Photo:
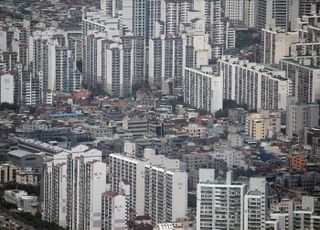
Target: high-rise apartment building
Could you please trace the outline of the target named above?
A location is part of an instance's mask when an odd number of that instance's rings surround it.
[[[294,135],[295,136],[302,138],[303,137],[304,129],[307,128],[313,128],[318,126],[319,124],[319,105],[317,104],[307,104],[299,102],[297,102],[294,97],[293,99],[292,97],[288,99],[287,110],[286,128],[286,132],[287,136],[291,139]]]
[[[194,68],[201,68],[201,66],[204,66],[209,64],[209,59],[211,59],[211,47],[209,43],[209,35],[204,33],[203,26],[204,26],[204,22],[197,19],[199,23],[199,29],[197,30],[189,30],[186,34],[185,32],[186,38],[187,40],[185,50],[186,48],[185,55],[186,55],[185,60],[185,67]]]
[[[252,28],[256,27],[256,8],[257,2],[254,0],[244,0],[244,25],[247,27]]]
[[[101,229],[104,230],[122,229],[126,229],[127,225],[126,226],[127,216],[127,205],[126,196],[115,192],[114,192],[109,191],[102,194],[102,222]]]
[[[171,35],[177,35],[181,32],[180,29],[181,24],[186,24],[189,20],[188,13],[192,8],[192,1],[188,0],[168,0],[170,1],[165,1],[165,29],[166,35],[170,36]]]
[[[233,22],[243,22],[244,20],[244,13],[245,15],[244,6],[244,1],[246,0],[227,0],[224,2],[225,16],[227,18]]]
[[[46,103],[46,94],[56,92],[54,91],[71,92],[81,88],[82,78],[80,71],[76,68],[76,57],[73,56],[72,53],[67,46],[67,33],[62,30],[56,30],[49,29],[42,31],[35,31],[30,39],[32,40],[30,54],[32,54],[32,60],[33,72],[32,70],[33,77],[39,78],[40,103]]]
[[[87,69],[86,72],[86,80],[87,84],[93,86],[98,84],[102,86],[109,95],[116,96],[127,96],[131,94],[133,85],[143,83],[144,69],[144,41],[142,37],[128,35],[120,37],[118,33],[118,37],[110,38],[103,32],[89,31],[86,38],[87,44],[85,48],[87,53],[89,54],[84,61]]]
[[[290,56],[284,57],[280,64],[280,68],[286,72],[286,77],[292,81],[293,90],[292,94],[298,101],[306,103],[310,103],[317,102],[320,98],[320,74],[318,66],[320,62],[319,56],[320,38],[318,35],[317,31],[319,27],[318,23],[315,22],[319,20],[320,16],[316,15],[311,16],[304,16],[300,21],[299,19],[297,25],[297,29],[299,32],[299,42],[291,44],[291,51]]]
[[[96,88],[98,83],[101,84],[101,67],[100,65],[98,69],[98,62],[101,66],[101,44],[101,40],[114,36],[120,36],[119,25],[119,18],[112,18],[105,16],[101,15],[96,12],[86,12],[83,17],[82,22],[82,69],[83,79],[84,85],[90,88]]]
[[[40,98],[41,100],[42,96],[40,89],[39,82],[40,80],[38,76],[34,76],[30,71],[22,71],[22,70],[18,72],[18,78],[19,78],[16,85],[17,85],[17,101],[19,104],[30,105],[37,105],[41,103]]]
[[[257,0],[256,5],[256,13],[257,11],[256,18],[256,24],[257,28],[261,30],[262,29],[271,24],[272,23],[273,13],[273,9],[272,11],[273,5],[273,0]]]
[[[73,170],[71,171],[67,171],[69,180],[72,179],[67,184],[67,219],[70,229],[101,229],[101,194],[106,191],[106,163],[96,160],[86,162],[85,156],[81,156],[72,160],[68,158],[68,165],[72,164]],[[97,150],[92,150],[87,152],[93,156]]]
[[[151,39],[155,36],[156,30],[156,23],[158,23],[160,21],[165,21],[165,13],[167,1],[163,0],[148,0],[147,3],[146,21],[147,25],[146,38],[145,36],[146,42],[146,44],[149,44],[149,39]]]
[[[72,92],[76,90],[81,89],[82,77],[81,73],[77,68],[75,63],[76,61],[74,56],[72,56],[72,52],[66,47],[56,47],[55,50],[55,70],[56,74],[55,81],[55,90],[61,92]]]
[[[3,74],[5,75],[0,75],[0,102],[3,103],[7,103],[12,104],[16,101],[14,99],[15,89],[15,85],[14,76],[10,74]]]
[[[202,66],[201,69],[191,68],[185,68],[184,87],[183,86],[184,92],[184,102],[192,106],[192,107],[214,113],[220,109],[222,109],[223,99],[223,78],[217,75],[212,72],[212,68],[204,66]]]
[[[171,79],[174,83],[174,87],[182,87],[183,69],[186,64],[186,45],[187,39],[184,35],[183,37],[173,35],[169,36],[161,35],[160,37],[149,40],[149,83],[151,87],[160,89],[165,88],[166,81]]]
[[[143,37],[133,36],[124,36],[119,40],[113,40],[105,39],[102,43],[101,52],[101,56],[97,56],[97,61],[101,63],[101,83],[106,92],[113,96],[129,96],[132,92],[132,87],[135,85],[142,84],[144,81],[144,41]]]
[[[186,172],[180,171],[175,171],[172,169],[164,169],[158,166],[148,165],[145,168],[145,214],[149,215],[154,223],[158,223],[175,222],[179,218],[186,216],[187,204],[187,184],[188,184]]]
[[[148,214],[152,219],[153,223],[173,222],[177,219],[185,216],[187,208],[187,173],[180,170],[180,164],[179,160],[168,159],[161,155],[155,155],[155,151],[151,149],[145,149],[144,154],[144,158],[138,158],[132,155],[114,154],[110,154],[109,158],[110,162],[110,170],[112,189],[114,191],[120,191],[120,182],[124,180],[130,185],[129,204],[130,209],[135,211],[137,215],[141,215]]]
[[[2,28],[1,34],[1,38],[0,51],[3,52],[4,59],[8,59],[5,61],[10,61],[12,62],[6,67],[11,70],[15,69],[14,62],[22,64],[24,70],[29,68],[30,57],[29,54],[29,41],[31,32],[30,31],[30,21],[24,19],[23,21],[7,28]]]
[[[253,63],[230,56],[222,56],[221,60],[218,61],[220,72],[220,76],[223,77],[223,98],[237,101],[238,104],[246,104],[251,109],[259,110],[260,109],[286,109],[286,99],[288,95],[291,95],[291,81],[285,77],[285,72],[264,65]]]
[[[249,230],[266,229],[266,222],[268,206],[267,199],[267,193],[266,182],[265,178],[250,178],[249,185],[249,190],[244,198],[244,229]]]
[[[299,16],[300,18],[304,16],[309,16],[314,14],[317,13],[317,4],[320,4],[316,2],[318,1],[306,0],[300,0],[296,2],[299,2]]]
[[[228,172],[226,181],[221,181],[215,178],[214,169],[200,169],[199,174],[199,183],[197,186],[197,230],[231,229],[236,230],[244,230],[243,226],[244,222],[243,210],[244,208],[244,196],[246,192],[246,185],[232,180],[232,174]]]
[[[274,0],[273,4],[273,19],[275,22],[276,26],[282,28],[287,31],[291,30],[290,29],[290,21],[288,20],[292,19],[290,17],[290,7],[291,1],[289,0]]]
[[[166,1],[164,0],[138,0],[140,1],[123,0],[122,13],[121,20],[125,27],[130,31],[136,36],[141,36],[145,38],[146,45],[147,43],[148,45],[149,39],[153,38],[155,31],[155,26],[158,21],[165,21]]]
[[[45,163],[44,168],[44,176],[43,180],[44,188],[44,220],[57,223],[61,226],[71,229],[101,229],[101,194],[106,191],[106,164],[101,161],[102,152],[95,149],[89,149],[86,146],[80,145],[69,151],[63,151],[55,155],[53,160]]]
[[[146,27],[147,27],[146,23],[147,17],[146,13],[147,5],[147,1],[145,0],[138,0],[134,1],[129,1],[132,2],[132,11],[133,9],[132,18],[132,30],[135,35],[145,37],[146,35]],[[127,1],[129,0],[124,0]]]
[[[257,0],[257,13],[256,17],[257,23],[257,28],[260,30],[264,28],[268,27],[273,24],[275,24],[277,28],[281,29],[285,31],[291,31],[291,25],[298,15],[298,4],[297,6],[298,1],[286,0]]]
[[[267,27],[264,29],[262,29],[263,51],[263,63],[268,64],[279,64],[280,61],[283,57],[291,55],[290,54],[291,47],[293,43],[298,42],[299,38],[299,33],[297,32],[286,32],[283,30],[279,30],[274,26],[270,26],[272,27]]]
[[[225,45],[225,40],[224,42],[225,34],[225,22],[223,14],[223,1],[219,0],[194,0],[193,9],[192,13],[197,11],[198,15],[195,20],[200,18],[204,20],[204,29],[205,33],[209,35],[209,43],[211,47],[211,58],[216,59],[220,58],[223,53]]]
[[[197,186],[197,230],[225,229],[228,230],[248,230],[265,229],[267,210],[267,195],[266,182],[265,178],[250,178],[248,186],[245,182],[237,182],[232,177],[232,172],[227,172],[226,179],[225,181],[215,177],[214,169],[199,169],[199,182]]]
[[[216,59],[220,58],[223,53],[224,45],[224,19],[222,13],[222,1],[220,0],[205,0],[203,10],[204,8],[205,22],[205,31],[209,34],[211,49],[212,47],[212,58]]]
[[[101,0],[100,3],[100,9],[101,9],[103,14],[109,17],[116,17],[118,13],[119,8],[118,1],[114,0]]]
[[[292,83],[292,95],[297,100],[301,102],[308,103],[317,102],[320,98],[320,69],[314,67],[309,65],[304,65],[299,63],[294,60],[289,58],[285,58],[280,62],[281,70],[285,70],[285,75]]]
[[[224,48],[226,51],[232,49],[236,48],[236,29],[232,27],[231,28],[231,23],[228,21],[226,21],[225,24],[225,46]]]
[[[4,63],[5,61],[6,66],[6,70],[9,71],[13,71],[15,68],[18,61],[18,56],[17,52],[4,52],[2,53],[3,59]]]
[[[204,65],[208,65],[208,61],[211,57],[211,47],[209,44],[209,36],[204,31],[204,21],[196,18],[190,21],[191,26],[184,25],[185,31],[179,35],[165,35],[165,32],[159,28],[157,28],[155,37],[149,41],[149,85],[153,88],[162,89],[163,92],[167,88],[168,81],[173,82],[173,88],[183,88],[184,71],[184,67],[194,67],[199,68]],[[195,14],[192,18],[197,16]]]
[[[113,96],[127,96],[131,94],[133,85],[142,85],[145,81],[145,42],[144,35],[138,36],[131,32],[127,32],[129,23],[124,22],[125,18],[120,23],[119,18],[112,18],[101,15],[95,15],[88,12],[83,19],[82,29],[83,39],[83,73],[84,83],[90,88],[100,85],[104,88],[107,93]],[[127,1],[124,1],[124,10],[125,12]]]
[[[6,27],[1,35],[6,43],[0,46],[5,49],[1,53],[1,70],[5,72],[10,71],[14,76],[15,92],[15,101],[22,105],[52,104],[52,96],[56,91],[71,92],[81,88],[81,74],[76,65],[77,58],[79,54],[75,52],[75,47],[70,45],[75,43],[70,42],[72,36],[82,34],[76,31],[71,31],[54,28],[52,27],[48,28],[44,27],[40,30],[38,27],[31,32],[29,21],[25,20]]]
[[[137,158],[119,154],[109,154],[110,166],[110,171],[112,188],[110,189],[113,191],[120,191],[119,183],[123,180],[127,180],[131,188],[129,202],[131,210],[132,208],[136,213],[138,215],[144,215],[144,203],[145,189],[144,178],[141,176],[144,175],[146,162],[138,159]]]
[[[304,196],[302,198],[302,205],[301,210],[295,210],[293,214],[293,229],[297,230],[310,229],[315,229],[319,228],[320,223],[319,208],[319,199],[318,197]]]

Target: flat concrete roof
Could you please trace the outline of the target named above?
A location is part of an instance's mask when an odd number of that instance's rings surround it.
[[[32,155],[38,155],[36,154],[25,150],[19,149],[17,150],[13,150],[8,152],[8,156],[9,155],[21,158],[25,156]]]

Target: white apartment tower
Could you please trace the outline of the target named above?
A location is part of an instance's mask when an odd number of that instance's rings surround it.
[[[126,222],[127,215],[126,198],[125,196],[115,192],[108,191],[102,194],[102,224],[101,229],[104,230],[125,229],[127,229]]]
[[[200,169],[199,174],[199,182],[197,186],[197,230],[213,230],[217,229],[238,230],[244,230],[247,228],[243,228],[244,218],[243,214],[244,202],[244,197],[246,190],[246,185],[242,183],[238,183],[232,180],[232,174],[228,172],[226,181],[221,181],[215,178],[214,169]]]
[[[67,164],[65,163],[53,162],[49,162],[44,165],[43,181],[44,189],[44,214],[43,216],[45,221],[50,222],[54,222],[60,226],[67,227],[67,201],[66,203],[67,195]]]
[[[267,195],[266,182],[265,178],[250,178],[249,187],[250,189],[244,198],[244,229],[249,230],[266,229],[267,206]]]
[[[119,27],[119,18],[111,18],[104,15],[101,15],[96,12],[87,12],[83,15],[82,24],[82,71],[84,84],[88,87],[93,88],[97,86],[97,83],[101,84],[101,67],[102,66],[98,66],[98,62],[101,65],[101,56],[97,56],[101,54],[101,40],[108,38],[106,37],[120,36]]]
[[[73,57],[72,52],[67,46],[67,36],[65,31],[59,30],[48,29],[43,31],[35,31],[31,37],[30,52],[32,55],[33,76],[39,79],[40,103],[45,103],[46,99],[45,95],[49,92],[51,93],[56,91],[69,92],[80,89],[82,80],[81,74],[76,66],[76,57]]]
[[[310,128],[317,127],[319,122],[319,105],[317,104],[307,104],[299,102],[296,101],[295,98],[290,97],[288,98],[287,109],[286,128],[286,132],[287,136],[291,139],[295,136],[302,138],[304,133],[304,129],[306,128]]]
[[[118,40],[113,41],[108,39],[103,40],[101,44],[101,56],[97,58],[97,62],[101,64],[101,81],[102,85],[106,92],[113,96],[127,96],[131,94],[133,85],[143,84],[144,80],[143,78],[144,74],[144,41],[143,37],[135,36],[125,36]]]
[[[244,12],[245,14],[244,7],[244,1],[246,0],[226,0],[224,4],[225,4],[225,17],[226,17],[231,21],[239,22],[243,22],[244,20]]]
[[[187,204],[187,176],[186,172],[179,171],[167,170],[158,166],[147,165],[145,168],[145,214],[149,215],[152,219],[153,223],[162,223],[175,222],[179,218],[186,216]]]
[[[145,40],[144,36],[139,36],[127,31],[133,28],[130,28],[130,22],[126,22],[120,23],[119,18],[109,18],[106,16],[87,13],[83,19],[82,31],[83,37],[83,77],[85,85],[91,88],[101,85],[107,93],[113,96],[127,96],[131,94],[133,85],[142,85],[145,81]],[[123,1],[123,12],[127,11],[127,5],[128,1]],[[125,13],[123,20],[126,20],[127,15]]]
[[[116,17],[117,15],[118,8],[117,7],[117,1],[115,0],[101,0],[100,3],[100,9],[101,9],[103,14],[108,16],[111,17]]]
[[[299,41],[299,33],[297,32],[286,32],[283,30],[277,30],[276,26],[272,26],[270,27],[266,27],[266,29],[262,29],[263,51],[263,63],[268,64],[279,64],[281,59],[286,56],[289,56],[291,47],[292,44]]]
[[[187,23],[189,19],[188,16],[188,11],[190,11],[192,6],[192,1],[188,0],[166,0],[165,23],[166,30],[166,35],[170,36],[171,35],[178,35],[180,31],[180,27],[182,23]]]
[[[22,70],[18,72],[19,82],[17,86],[18,91],[17,96],[18,96],[17,101],[19,104],[32,105],[38,105],[40,102],[41,94],[40,96],[39,77],[33,75],[31,72],[27,71],[22,71]]]
[[[185,67],[195,68],[199,68],[202,66],[208,65],[208,61],[211,57],[211,47],[209,44],[209,37],[208,35],[201,32],[200,33],[188,34],[187,37],[186,58],[186,65]]]
[[[292,81],[292,96],[294,96],[297,101],[306,103],[310,103],[317,102],[320,98],[320,69],[316,68],[312,66],[306,65],[301,64],[296,61],[289,58],[284,58],[280,63],[281,70],[285,70],[286,77]]]
[[[10,74],[3,74],[5,75],[0,75],[0,102],[2,103],[6,103],[13,104],[14,102],[15,84],[14,80],[14,76]]]
[[[56,72],[55,83],[54,83],[56,92],[57,91],[64,92],[73,92],[73,91],[81,89],[82,76],[80,72],[76,67],[75,61],[76,63],[75,57],[73,57],[71,51],[66,47],[56,47],[55,52],[55,60]]]
[[[252,28],[256,27],[256,1],[254,0],[244,0],[244,25],[250,28]]]
[[[211,57],[211,47],[209,44],[209,36],[204,31],[204,22],[195,17],[194,21],[190,27],[186,26],[184,28],[184,32],[179,35],[170,35],[160,34],[165,32],[157,29],[157,36],[149,40],[149,84],[152,88],[156,88],[164,90],[167,81],[172,80],[173,84],[173,88],[183,88],[184,71],[184,67],[194,68],[193,67],[199,68],[204,65],[208,65],[208,61]]]
[[[156,27],[156,23],[160,21],[165,21],[165,19],[166,13],[165,15],[166,7],[166,1],[164,0],[147,0],[147,16],[146,20],[147,26],[146,37],[146,42],[148,45],[149,40],[155,36]]]
[[[135,211],[137,215],[142,215],[147,214],[151,217],[154,224],[166,222],[174,222],[176,219],[185,217],[187,208],[187,173],[180,171],[180,162],[177,160],[168,159],[161,155],[155,155],[155,151],[151,149],[145,149],[144,158],[138,158],[132,155],[114,154],[110,154],[109,158],[110,162],[110,170],[112,190],[118,192],[122,191],[120,181],[125,181],[130,187],[130,192],[127,196],[129,199],[129,205],[130,209]]]
[[[106,164],[101,161],[102,153],[95,149],[88,149],[87,146],[80,145],[69,151],[63,151],[55,155],[53,160],[45,163],[44,168],[44,220],[57,223],[61,226],[71,229],[101,229],[101,194],[106,191]]]
[[[205,16],[205,27],[206,33],[209,33],[210,43],[212,50],[212,58],[219,59],[223,53],[224,45],[224,20],[222,14],[222,1],[220,0],[206,0],[204,1],[205,7],[204,6]]]
[[[119,183],[124,180],[127,180],[131,187],[129,203],[131,209],[135,210],[137,215],[144,215],[144,207],[145,187],[144,178],[145,170],[145,166],[147,163],[147,161],[143,161],[136,158],[132,156],[117,154],[110,154],[109,157],[110,162],[111,188],[112,191],[119,191],[120,189]]]
[[[290,22],[290,15],[292,12],[290,9],[291,0],[257,0],[257,18],[256,16],[257,24],[257,28],[260,30],[264,28],[268,27],[274,23],[275,23],[276,27],[282,29],[286,31],[289,31],[291,25]]]
[[[190,105],[195,108],[204,110],[209,112],[214,113],[222,108],[223,100],[223,78],[213,73],[211,68],[209,67],[202,66],[201,69],[191,68],[185,68],[184,87],[183,86],[184,92],[184,102]]]
[[[290,79],[286,78],[286,73],[266,66],[254,63],[250,63],[246,60],[240,60],[234,57],[226,55],[221,58],[218,62],[220,66],[220,76],[223,77],[223,95],[224,99],[236,100],[238,104],[246,104],[251,109],[259,110],[260,109],[286,109],[286,97],[292,94],[292,84]]]
[[[177,37],[173,35],[169,36],[162,35],[159,37],[149,40],[149,83],[152,88],[156,88],[160,89],[164,88],[165,81],[170,79],[174,82],[174,86],[181,87],[182,85],[183,73],[183,69],[186,64],[186,44],[187,40],[186,36],[177,36]]]
[[[318,229],[320,224],[319,207],[319,199],[318,197],[306,196],[302,196],[302,205],[301,210],[295,210],[293,213],[293,229],[295,230],[299,230],[310,229],[314,230]]]
[[[49,66],[48,50],[47,41],[42,39],[39,39],[35,40],[33,45],[34,49],[33,54],[34,54],[33,61],[33,75],[37,76],[38,77],[40,81],[39,80],[40,95],[44,94],[42,93],[46,91],[47,91],[49,87],[48,84],[49,72],[48,68],[49,70],[48,64]],[[44,101],[43,96],[42,96],[40,100],[40,101]],[[50,63],[52,64],[52,59]]]

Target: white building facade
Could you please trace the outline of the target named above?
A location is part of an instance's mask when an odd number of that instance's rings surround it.
[[[243,226],[244,220],[243,212],[244,204],[244,197],[246,190],[246,185],[241,183],[235,183],[231,178],[231,174],[228,173],[226,181],[220,181],[215,179],[214,173],[214,169],[200,169],[199,183],[197,186],[197,230],[212,229],[225,229],[244,230]]]
[[[5,103],[13,104],[14,103],[15,85],[14,80],[14,76],[10,74],[5,74],[1,76],[0,77],[0,102],[2,103],[7,102]]]
[[[223,78],[212,73],[212,71],[210,68],[202,67],[201,69],[189,68],[185,68],[184,89],[184,101],[188,104],[195,108],[204,110],[209,112],[214,113],[220,109],[222,109],[223,99]]]
[[[58,225],[72,229],[101,229],[101,194],[106,191],[106,164],[101,161],[102,153],[95,149],[89,149],[86,146],[80,145],[71,150],[71,152],[63,151],[55,155],[53,160],[45,163],[44,168],[44,220],[57,223]]]
[[[218,62],[220,66],[220,75],[223,79],[223,98],[237,101],[238,104],[244,104],[248,105],[249,109],[253,109],[257,110],[262,109],[286,109],[286,98],[292,94],[292,81],[286,77],[286,72],[278,70],[244,60],[244,61],[238,59],[231,56],[223,56]]]

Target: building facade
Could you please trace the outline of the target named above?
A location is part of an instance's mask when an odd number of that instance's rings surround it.
[[[63,151],[55,155],[54,160],[45,163],[44,168],[44,220],[56,223],[61,226],[73,229],[101,229],[101,194],[106,191],[106,164],[101,161],[101,152],[94,149],[89,149],[85,146],[79,145],[70,152]]]
[[[255,110],[264,109],[286,109],[287,96],[291,95],[293,86],[290,79],[286,77],[286,73],[270,67],[253,63],[230,56],[224,56],[217,62],[219,63],[220,75],[223,79],[223,98],[226,99],[234,100],[239,104],[245,104],[251,109]]]
[[[209,112],[214,113],[222,108],[223,98],[223,78],[212,73],[212,69],[203,67],[201,69],[189,68],[185,68],[184,89],[184,102],[188,104],[197,109],[204,110]]]
[[[226,181],[219,181],[214,179],[214,170],[210,169],[205,170],[200,168],[199,183],[197,186],[197,230],[212,229],[225,229],[244,230],[243,225],[244,221],[243,217],[244,197],[246,190],[246,185],[232,181],[230,173]]]

